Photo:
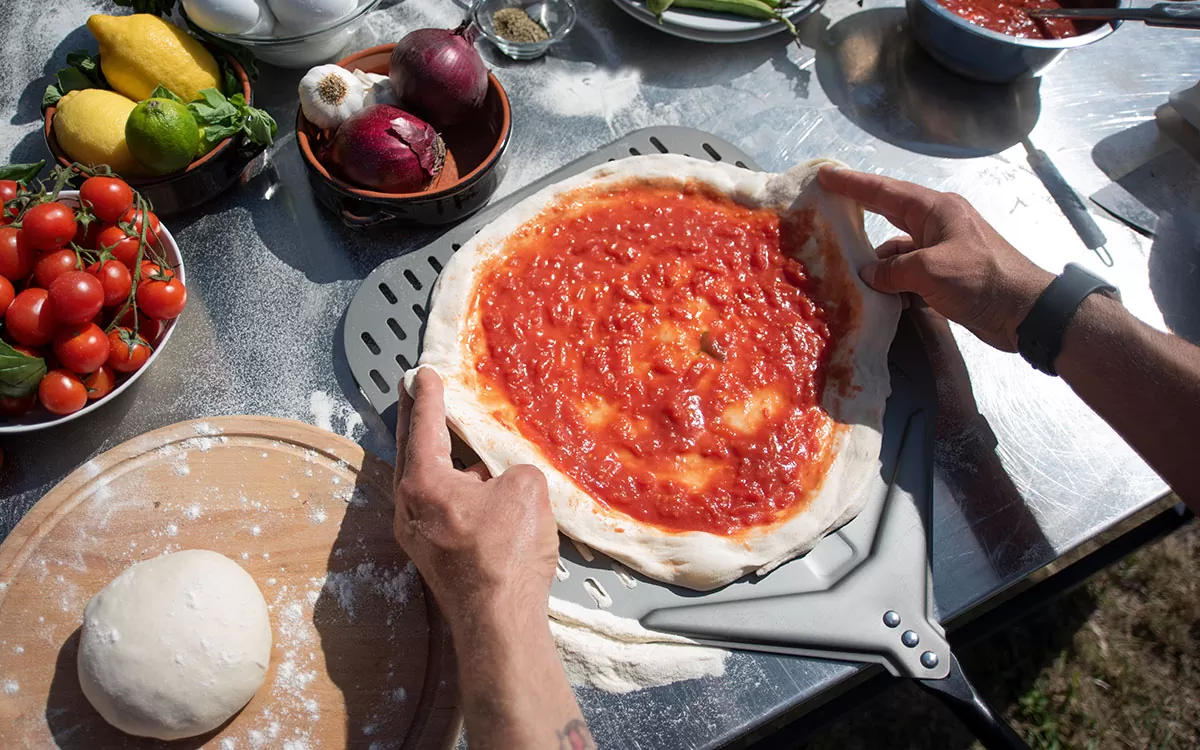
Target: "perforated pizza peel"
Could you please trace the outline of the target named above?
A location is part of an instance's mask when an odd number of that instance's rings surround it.
[[[914,678],[935,692],[989,747],[1027,747],[981,699],[962,675],[936,615],[929,560],[933,445],[936,398],[932,373],[912,323],[904,315],[889,355],[892,390],[885,416],[881,456],[882,466],[876,492],[860,515],[805,554],[762,577],[750,576],[712,592],[698,592],[647,579],[564,537],[560,546],[560,571],[551,591],[554,597],[639,620],[648,628],[684,635],[706,644],[731,648],[882,664],[890,673]],[[350,368],[362,392],[389,424],[394,426],[398,384],[404,372],[417,362],[433,285],[449,257],[493,219],[527,196],[596,165],[633,155],[671,152],[758,170],[752,159],[728,142],[699,130],[677,127],[655,127],[636,131],[512,194],[420,250],[382,264],[366,278],[350,304],[345,317],[344,344]]]

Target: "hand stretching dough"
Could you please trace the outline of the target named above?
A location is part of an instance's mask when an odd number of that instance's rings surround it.
[[[82,692],[107,722],[129,734],[171,740],[203,734],[221,726],[250,700],[265,679],[272,643],[272,633],[266,604],[252,577],[232,560],[212,551],[189,550],[157,557],[130,567],[94,596],[85,609],[77,662]]]

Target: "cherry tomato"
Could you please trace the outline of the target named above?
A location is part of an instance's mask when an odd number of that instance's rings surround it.
[[[108,224],[116,223],[124,214],[132,209],[134,200],[133,192],[129,185],[122,180],[114,177],[94,176],[85,180],[80,189],[80,198],[83,205],[90,207],[97,218]]]
[[[49,300],[55,317],[61,322],[69,324],[83,323],[94,318],[104,305],[105,291],[99,279],[87,272],[72,270],[57,277],[49,287]]]
[[[49,294],[45,289],[29,288],[17,294],[7,310],[5,323],[8,334],[18,343],[36,347],[50,343],[59,322],[54,318],[51,306],[47,303]]]
[[[42,358],[43,355],[37,349],[18,344],[18,345],[11,346],[14,350],[29,357],[38,358]]]
[[[169,321],[148,318],[144,313],[138,312],[136,316],[139,334],[144,340],[152,345],[157,343],[167,328]],[[117,322],[117,325],[132,329],[134,325],[135,315],[134,309],[130,307]]]
[[[20,397],[0,397],[0,417],[14,417],[19,416],[29,411],[35,404],[37,400],[37,393],[31,393],[26,396]]]
[[[148,280],[143,279],[137,290],[136,298],[139,309],[146,315],[153,319],[174,319],[186,308],[187,294],[185,286],[171,274],[170,281]]]
[[[38,397],[43,406],[52,413],[59,415],[71,414],[82,408],[87,403],[87,389],[78,376],[67,370],[57,369],[49,372],[42,378],[38,390]]]
[[[131,269],[136,265],[137,253],[139,242],[137,238],[129,236],[120,226],[113,225],[104,227],[97,236],[97,244],[96,249],[107,249],[112,253],[113,257],[123,263],[127,268]]]
[[[23,232],[19,229],[8,227],[0,227],[0,275],[5,277],[14,282],[24,279],[32,270],[36,261],[37,252],[27,243]]]
[[[87,271],[98,278],[103,286],[104,294],[103,307],[112,307],[123,303],[128,298],[132,285],[132,277],[127,267],[121,262],[117,260],[109,260],[102,264],[94,263],[88,267]]]
[[[77,270],[78,259],[74,251],[65,248],[42,254],[34,267],[34,279],[39,286],[48,289],[58,277],[66,273]]]
[[[0,276],[0,321],[4,320],[7,311],[15,296],[15,290],[12,284],[7,278]]]
[[[14,216],[10,215],[6,204],[18,196],[20,186],[17,182],[10,180],[0,180],[0,226],[9,224],[14,220]],[[15,206],[13,209],[15,213]]]
[[[89,400],[98,400],[112,392],[115,386],[116,375],[112,368],[107,365],[101,365],[96,371],[84,378],[84,384],[87,390],[87,396]]]
[[[107,362],[110,352],[109,340],[98,325],[90,323],[61,327],[54,338],[53,350],[61,365],[67,369],[80,374],[92,373]]]
[[[150,347],[144,340],[137,336],[128,328],[118,327],[109,332],[108,337],[110,348],[110,354],[107,362],[108,366],[118,372],[131,373],[141,368],[149,358],[151,351]]]
[[[77,229],[74,237],[73,242],[81,248],[92,249],[98,249],[97,241],[99,234],[102,230],[104,226],[99,222],[94,220],[85,224],[81,222],[77,224]]]
[[[39,250],[48,251],[63,247],[74,237],[77,228],[72,208],[58,202],[50,202],[34,206],[25,212],[21,224],[27,240],[32,247]]]
[[[146,243],[158,246],[161,229],[161,224],[154,211],[146,211],[145,214],[148,218],[148,226],[146,232]],[[140,237],[142,230],[142,213],[135,208],[131,207],[120,218],[120,223],[131,224],[133,228],[133,236]]]

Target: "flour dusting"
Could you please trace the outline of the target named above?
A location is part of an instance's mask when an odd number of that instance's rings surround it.
[[[19,683],[15,680],[5,680],[0,686],[5,694],[10,695],[16,695],[19,691]]]
[[[621,694],[680,681],[723,675],[729,651],[698,645],[686,638],[646,630],[637,621],[552,598],[550,602],[550,625],[565,671],[572,684],[591,686],[606,692]]]
[[[357,439],[365,428],[361,416],[344,399],[332,397],[328,392],[318,390],[310,393],[309,407],[312,414],[314,424],[322,429],[340,434],[353,440]]]

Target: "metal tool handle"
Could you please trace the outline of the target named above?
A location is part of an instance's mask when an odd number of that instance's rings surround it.
[[[1027,139],[1024,143],[1027,153],[1027,161],[1087,248],[1097,253],[1103,263],[1111,268],[1114,264],[1112,258],[1105,247],[1108,239],[1092,217],[1082,199],[1069,184],[1053,162],[1045,152],[1035,148]]]
[[[1030,15],[1039,18],[1071,18],[1085,20],[1121,20],[1140,21],[1152,26],[1186,28],[1200,28],[1200,4],[1192,3],[1159,3],[1147,8],[1101,8],[1081,9],[1077,8],[1057,9],[1039,9],[1030,11]]]
[[[943,679],[919,679],[917,683],[944,703],[988,750],[1029,750],[1029,747],[976,690],[966,677],[952,651],[949,656],[949,675]]]

